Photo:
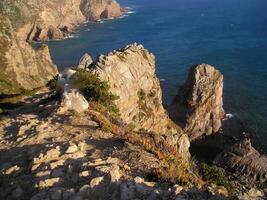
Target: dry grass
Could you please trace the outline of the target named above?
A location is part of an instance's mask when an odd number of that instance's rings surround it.
[[[190,167],[188,163],[183,160],[174,147],[164,140],[156,141],[152,134],[146,133],[134,132],[116,116],[110,115],[108,111],[104,111],[102,106],[100,112],[96,110],[99,110],[97,103],[91,104],[89,105],[94,107],[88,111],[93,120],[99,123],[103,130],[110,132],[122,139],[126,140],[126,141],[140,146],[147,151],[153,153],[158,159],[162,161],[163,167],[155,171],[155,173],[160,179],[169,181],[185,185],[194,185],[199,186],[203,185],[203,181],[194,173],[190,171]]]

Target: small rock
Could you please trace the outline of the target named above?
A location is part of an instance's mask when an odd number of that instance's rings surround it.
[[[14,173],[14,172],[18,172],[20,169],[21,168],[17,165],[13,166],[7,169],[4,174],[6,175],[10,175]]]
[[[178,195],[184,188],[182,186],[175,184],[177,185],[173,185],[175,186],[173,187],[175,195]]]
[[[259,197],[263,197],[264,196],[263,192],[255,188],[253,188],[248,191],[248,195],[253,198]]]
[[[129,165],[125,164],[123,167],[125,170],[130,171],[131,169]]]
[[[55,184],[60,182],[60,178],[50,178],[52,179],[47,179],[43,181],[40,181],[36,186],[36,187],[41,188],[45,188],[53,186]]]
[[[117,165],[112,165],[110,169],[111,183],[113,183],[118,182],[122,175],[121,175],[119,166]]]
[[[104,179],[103,175],[102,177],[97,177],[91,180],[90,184],[91,188],[93,188],[99,185]]]
[[[70,144],[70,145],[66,151],[65,153],[67,154],[71,154],[77,152],[79,149],[77,145],[75,144]]]
[[[135,183],[139,184],[144,182],[144,179],[140,177],[135,177],[134,180]]]
[[[82,172],[79,174],[81,177],[89,177],[90,176],[90,172],[87,170]]]

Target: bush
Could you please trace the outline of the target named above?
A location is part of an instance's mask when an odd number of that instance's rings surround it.
[[[114,102],[119,98],[118,96],[114,95],[109,91],[110,87],[106,81],[101,81],[99,77],[91,72],[83,69],[78,69],[78,70],[73,81],[73,86],[79,89],[83,94],[88,101],[92,101],[97,102],[107,108],[109,112],[118,114],[119,112],[118,108],[117,107]]]
[[[228,178],[227,178],[222,170],[222,169],[219,168],[213,165],[214,166],[210,166],[205,163],[201,163],[199,166],[199,173],[205,181],[208,181],[217,185],[219,185],[223,186],[228,190],[229,194],[234,194],[234,189],[231,183]]]

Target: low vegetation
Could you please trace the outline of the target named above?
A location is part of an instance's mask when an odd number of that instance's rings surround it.
[[[95,74],[89,71],[87,71],[83,69],[79,69],[77,72],[73,81],[73,86],[77,88],[82,92],[86,99],[90,102],[96,102],[108,109],[109,112],[119,114],[119,110],[115,104],[115,100],[119,99],[119,97],[111,93],[109,84],[105,81],[100,80],[100,78]]]
[[[217,185],[219,185],[223,186],[228,190],[229,194],[233,195],[234,194],[234,190],[233,186],[222,170],[214,165],[212,166],[210,166],[205,163],[201,163],[199,166],[199,173],[203,180],[213,183]]]
[[[117,117],[113,115],[110,115],[108,111],[101,110],[101,112],[98,111],[93,107],[93,109],[89,109],[88,112],[92,118],[94,120],[99,123],[101,128],[105,131],[109,131],[121,139],[126,141],[140,146],[147,151],[153,154],[162,161],[162,168],[155,170],[155,175],[160,179],[164,181],[168,181],[185,185],[197,185],[199,186],[203,184],[202,180],[193,172],[190,169],[187,162],[184,161],[179,155],[174,147],[164,140],[159,141],[155,139],[153,135],[143,131],[136,132],[132,131],[132,128],[125,124]],[[97,106],[95,103],[89,107]]]

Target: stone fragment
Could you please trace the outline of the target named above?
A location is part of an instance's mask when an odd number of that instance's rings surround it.
[[[97,177],[91,180],[90,183],[91,188],[93,188],[99,185],[104,179],[103,175],[102,177]]]
[[[70,143],[70,145],[67,149],[65,153],[68,154],[74,153],[78,151],[79,149],[77,145],[73,143]]]
[[[51,179],[47,179],[39,182],[36,186],[37,187],[41,189],[44,188],[51,187],[57,183],[61,182],[60,181],[60,178],[49,178]]]
[[[112,165],[110,169],[111,183],[113,183],[118,182],[122,175],[121,176],[120,167],[117,165]]]
[[[4,174],[6,175],[10,175],[16,172],[18,172],[22,169],[17,165],[13,166],[5,170]]]

